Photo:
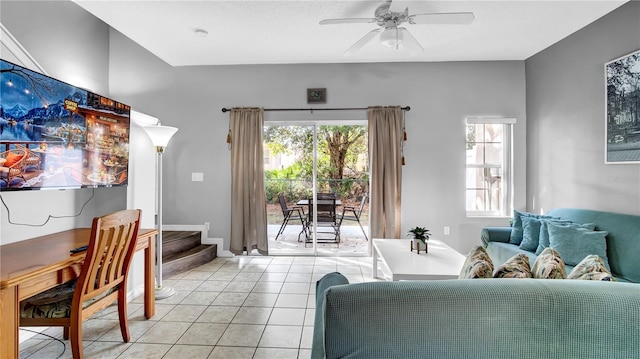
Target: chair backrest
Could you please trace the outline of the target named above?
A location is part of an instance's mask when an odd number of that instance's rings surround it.
[[[368,199],[368,196],[365,194],[364,194],[361,200],[361,202],[357,211],[357,214],[359,217],[364,209],[364,205],[365,206]]]
[[[316,194],[318,200],[325,200],[336,199],[337,197],[335,193],[331,192],[318,192],[317,195]]]
[[[73,300],[72,307],[81,306],[86,301],[109,293],[116,289],[126,290],[126,286],[129,269],[135,250],[141,210],[124,210],[100,217],[94,218],[91,231],[91,236],[84,263],[81,270]]]
[[[317,195],[318,202],[317,206],[317,223],[331,223],[335,224],[337,219],[336,210],[336,198],[334,193],[330,194],[333,196],[328,196],[324,198],[320,198],[320,192]],[[313,215],[313,198],[309,198],[309,207],[310,219]]]
[[[287,205],[286,200],[284,195],[283,193],[279,193],[278,196],[279,201],[283,215],[285,215],[286,217]]]

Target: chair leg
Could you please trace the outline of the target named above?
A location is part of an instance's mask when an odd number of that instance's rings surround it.
[[[126,295],[126,288],[120,288],[118,295],[118,308],[119,322],[123,340],[127,344],[130,340],[130,334],[128,324],[127,306]]]
[[[368,241],[368,238],[366,232],[363,227],[358,217],[356,218],[358,218],[357,221],[360,226],[361,229],[364,235],[366,240]]]
[[[75,315],[77,316],[72,316],[70,326],[70,341],[72,352],[72,357],[75,359],[82,359],[84,358],[82,338],[82,321],[81,314]]]
[[[305,233],[305,237],[309,238],[308,237],[308,235],[307,228],[308,224],[300,212],[300,210],[297,210],[298,218],[301,222],[302,229],[298,235],[298,242],[301,242],[300,237],[303,232]]]
[[[277,240],[278,236],[283,233],[284,229],[288,223],[289,219],[291,215],[291,212],[289,212],[284,218],[281,226],[274,240]]]
[[[63,327],[63,339],[68,340],[69,340],[70,335],[70,331],[69,327]]]

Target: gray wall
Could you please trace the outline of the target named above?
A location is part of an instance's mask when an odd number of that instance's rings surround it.
[[[109,26],[70,1],[4,1],[0,3],[0,21],[51,76],[58,79],[103,95],[109,93],[108,73],[109,57]]]
[[[470,115],[499,115],[517,117],[519,121],[515,128],[516,168],[516,207],[525,208],[525,99],[524,62],[422,63],[387,64],[329,64],[238,66],[207,66],[171,68],[121,34],[111,31],[111,89],[113,95],[133,105],[141,111],[159,118],[163,124],[180,128],[170,143],[164,158],[164,216],[166,224],[196,224],[211,223],[209,238],[223,238],[227,249],[230,229],[230,155],[225,141],[228,128],[228,115],[220,111],[222,107],[242,106],[287,107],[306,107],[306,87],[326,87],[328,91],[328,107],[354,107],[397,104],[412,106],[406,117],[408,140],[405,149],[407,164],[404,168],[403,193],[403,232],[413,225],[426,225],[436,235],[462,251],[478,244],[481,226],[507,224],[507,219],[466,219],[464,194],[465,136],[464,117]],[[285,120],[308,119],[324,120],[348,118],[366,120],[366,111],[343,113],[267,113],[267,120]],[[204,172],[204,182],[191,182],[191,172]],[[442,233],[444,225],[451,226],[451,235],[443,238]]]
[[[0,6],[0,21],[33,58],[46,70],[49,75],[77,86],[89,89],[109,97],[109,27],[101,21],[71,2],[31,1],[1,1]],[[10,211],[1,206],[0,242],[4,244],[76,227],[89,227],[93,217],[126,207],[126,188],[112,188],[108,189],[95,189],[95,195],[77,217],[82,205],[94,194],[92,189],[52,191],[2,192],[2,197]],[[62,219],[51,219],[46,225],[38,226],[46,221],[49,215],[71,217]],[[9,214],[12,222],[32,224],[37,226],[14,225],[9,223]]]
[[[604,64],[619,57],[640,49],[640,2],[635,1],[623,6],[547,49],[526,60],[527,141],[528,145],[527,168],[527,206],[529,210],[539,212],[558,207],[577,207],[636,214],[640,214],[640,164],[605,164],[605,85]]]

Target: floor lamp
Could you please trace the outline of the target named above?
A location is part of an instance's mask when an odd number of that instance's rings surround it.
[[[156,243],[156,286],[155,295],[156,299],[163,299],[171,296],[176,292],[173,288],[163,286],[162,279],[162,226],[163,222],[162,217],[162,156],[167,145],[171,138],[178,130],[178,128],[166,126],[162,126],[159,124],[156,126],[145,126],[144,129],[151,139],[157,154],[156,176],[157,180],[157,225],[158,233]]]

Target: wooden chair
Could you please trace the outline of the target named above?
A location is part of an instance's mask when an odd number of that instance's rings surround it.
[[[82,322],[117,301],[120,328],[124,342],[131,341],[128,326],[126,293],[129,268],[134,254],[141,210],[124,210],[101,217],[94,218],[86,257],[77,280],[51,289],[21,302],[21,311],[20,326],[64,326],[64,339],[70,338],[73,358],[80,359],[84,357],[82,343]]]

